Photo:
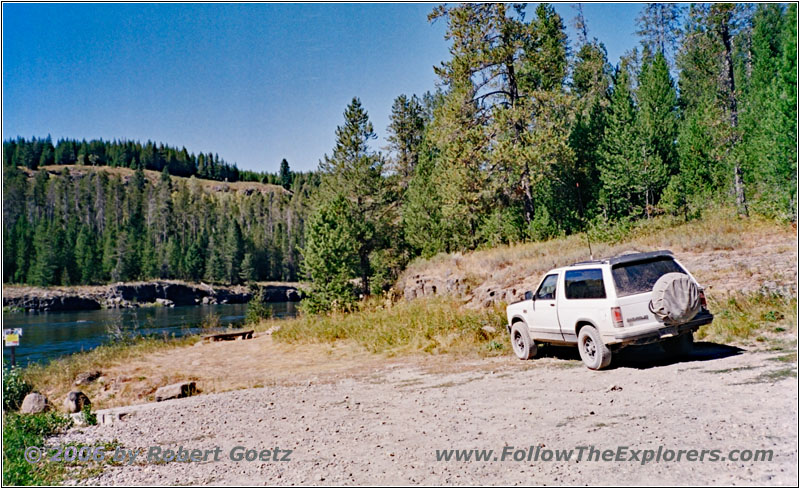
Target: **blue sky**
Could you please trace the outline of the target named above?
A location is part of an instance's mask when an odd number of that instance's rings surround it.
[[[213,152],[245,169],[275,172],[284,156],[294,170],[311,170],[334,143],[334,130],[342,121],[342,112],[353,96],[360,96],[380,137],[374,147],[382,147],[393,99],[400,94],[422,93],[435,88],[437,80],[432,68],[448,57],[444,22],[428,23],[426,17],[433,4],[7,4],[3,4],[3,140],[20,136],[149,140],[185,147],[191,152]],[[612,63],[637,43],[634,20],[642,4],[583,4],[590,35],[605,43]],[[568,4],[556,4],[557,11],[566,19],[571,40],[575,40],[571,23],[576,11]]]

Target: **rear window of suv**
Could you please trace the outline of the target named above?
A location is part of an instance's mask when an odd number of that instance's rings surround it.
[[[679,273],[687,273],[670,257],[659,257],[651,259],[627,263],[618,264],[612,267],[612,274],[615,284],[618,296],[623,297],[652,291],[652,289],[658,279],[665,274],[674,272]]]

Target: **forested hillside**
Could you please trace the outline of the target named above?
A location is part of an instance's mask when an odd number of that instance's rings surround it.
[[[60,139],[54,144],[49,136],[40,140],[34,137],[29,140],[21,137],[3,143],[3,165],[22,166],[34,170],[41,166],[66,165],[106,166],[135,169],[140,168],[161,172],[165,167],[171,175],[184,177],[195,176],[199,178],[233,182],[242,181],[253,181],[288,186],[290,182],[288,163],[285,159],[281,162],[280,172],[275,174],[245,170],[239,170],[236,164],[230,164],[214,153],[189,153],[185,146],[181,149],[148,141],[144,144],[132,141],[116,141]]]
[[[387,148],[379,147],[373,124],[357,96],[346,108],[331,154],[323,157],[316,173],[291,173],[285,161],[278,175],[244,172],[215,156],[149,143],[87,141],[13,140],[4,142],[4,281],[50,284],[87,283],[157,277],[230,281],[311,278],[310,311],[352,307],[359,296],[386,290],[413,258],[522,241],[537,241],[670,213],[690,221],[709,207],[730,206],[743,217],[753,213],[795,222],[797,201],[797,5],[766,4],[645,4],[638,19],[640,41],[620,59],[609,60],[602,40],[594,38],[578,4],[573,19],[563,19],[551,5],[471,4],[435,6],[428,20],[445,24],[451,56],[435,68],[439,87],[429,93],[396,97],[388,125]],[[205,192],[198,179],[259,181],[284,186],[262,192]],[[41,171],[56,163],[88,169],[80,175]],[[101,166],[136,169],[130,178],[103,174]],[[566,22],[576,25],[577,38],[567,38]],[[143,170],[162,172],[146,178]]]
[[[289,189],[274,185],[217,183],[211,186],[196,178],[171,177],[166,167],[162,172],[123,169],[109,170],[78,166],[49,170],[45,166],[33,171],[6,165],[4,169],[4,217],[3,240],[4,282],[56,285],[90,284],[158,278],[171,278],[222,283],[239,283],[252,280],[296,280],[300,274],[299,248],[303,245],[303,228],[309,195],[317,185],[314,174],[292,173]]]

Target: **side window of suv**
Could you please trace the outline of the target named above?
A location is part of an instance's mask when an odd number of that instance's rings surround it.
[[[557,280],[558,274],[552,274],[547,276],[546,276],[536,293],[535,298],[537,300],[554,300],[555,298]]]
[[[601,299],[606,298],[606,294],[601,269],[588,269],[586,270],[573,270],[565,272],[565,295],[567,299]]]

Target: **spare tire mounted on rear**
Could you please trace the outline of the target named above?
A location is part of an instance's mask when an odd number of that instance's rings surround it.
[[[650,309],[657,318],[662,320],[666,324],[680,324],[691,320],[699,311],[701,306],[699,289],[692,279],[685,273],[667,273],[659,278],[654,285],[650,305]]]

